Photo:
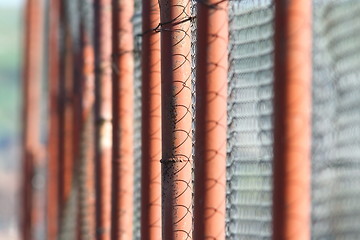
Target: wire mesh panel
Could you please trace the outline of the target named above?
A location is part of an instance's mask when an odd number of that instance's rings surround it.
[[[135,61],[134,62],[134,162],[135,166],[134,173],[134,202],[133,235],[134,239],[141,239],[140,234],[141,210],[141,42],[142,38],[141,36],[142,30],[141,11],[142,9],[141,4],[141,0],[135,0],[135,13],[133,18],[134,36],[135,49],[134,54]]]
[[[357,239],[360,234],[360,206],[358,202],[360,195],[360,91],[360,59],[359,55],[360,49],[360,2],[355,0],[341,1],[314,1],[314,39],[313,44],[314,48],[313,63],[313,104],[312,185],[312,218],[313,222],[312,227],[313,239]]]
[[[273,59],[273,22],[274,14],[272,0],[250,0],[246,1],[229,1],[229,47],[228,102],[228,136],[227,191],[227,239],[271,239],[272,182],[272,109]]]
[[[195,122],[196,106],[195,108],[196,102],[196,88],[195,84],[196,78],[196,43],[197,35],[196,37],[197,26],[196,22],[194,17],[194,19],[191,23],[191,79],[192,101],[192,136],[195,136]],[[197,4],[196,0],[192,0],[191,3],[191,16],[195,17],[196,15],[197,8]],[[195,137],[193,137],[192,140],[192,159],[195,159]],[[192,184],[194,184],[194,165],[192,165]],[[194,193],[193,191],[192,199],[194,202]]]

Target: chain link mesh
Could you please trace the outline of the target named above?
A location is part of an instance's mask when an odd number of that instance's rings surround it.
[[[314,1],[314,38],[313,45],[314,49],[313,62],[313,114],[312,159],[312,231],[313,239],[357,239],[360,234],[360,206],[358,202],[360,195],[360,112],[359,106],[360,100],[360,58],[358,54],[360,50],[360,2],[355,0],[343,0],[341,1]]]
[[[272,101],[273,93],[272,89],[273,81],[273,21],[274,17],[273,4],[271,0],[250,0],[246,1],[229,1],[229,62],[228,85],[228,107],[227,184],[227,239],[271,239],[272,182]]]
[[[192,20],[194,21],[191,21],[191,80],[192,102],[192,126],[192,137],[193,135],[192,142],[192,159],[195,159],[195,129],[196,101],[196,85],[195,87],[196,79],[196,47],[196,41],[197,37],[196,35],[197,27],[196,20]],[[191,16],[196,16],[196,7],[197,1],[195,0],[191,0]],[[192,166],[192,183],[194,186],[194,163]],[[192,197],[192,202],[194,202],[194,192],[193,190]],[[193,209],[194,205],[194,203],[192,207]],[[194,212],[194,208],[193,211],[191,212]]]
[[[134,239],[141,239],[140,232],[141,234],[140,222],[141,224],[141,155],[141,118],[142,114],[141,105],[141,90],[142,82],[141,75],[142,77],[141,68],[141,49],[142,39],[141,35],[142,31],[142,5],[141,0],[135,0],[135,13],[133,18],[134,38],[134,43],[135,48],[134,55],[134,117],[134,207],[133,230],[133,235]]]

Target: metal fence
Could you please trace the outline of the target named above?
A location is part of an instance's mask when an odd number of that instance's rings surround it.
[[[223,215],[226,240],[257,240],[274,239],[274,179],[287,176],[287,172],[275,177],[274,163],[282,160],[274,159],[276,106],[274,100],[275,95],[287,89],[276,88],[276,65],[291,68],[291,63],[278,63],[275,56],[281,50],[287,58],[290,46],[276,43],[276,31],[281,29],[276,21],[277,4],[285,3],[280,0],[228,0],[228,58],[227,97],[226,170],[226,211]],[[360,3],[356,0],[329,1],[325,0],[312,0],[313,19],[311,24],[313,46],[312,53],[312,91],[311,133],[311,211],[308,224],[311,228],[311,240],[357,239],[360,234],[360,208],[357,202],[360,197],[360,147],[360,90]],[[54,124],[59,128],[58,136],[59,146],[48,147],[48,165],[54,166],[55,153],[59,170],[49,169],[47,179],[51,181],[48,185],[47,211],[55,211],[47,215],[48,220],[47,239],[110,239],[110,230],[101,228],[97,197],[102,194],[99,169],[110,165],[102,165],[95,150],[102,142],[97,142],[96,128],[110,120],[98,115],[96,108],[104,96],[99,93],[93,99],[88,96],[101,81],[95,83],[93,78],[103,71],[102,60],[91,58],[91,54],[98,54],[94,45],[101,43],[98,28],[102,27],[96,20],[95,8],[101,3],[109,4],[108,14],[115,16],[112,21],[118,21],[115,11],[126,11],[125,1],[112,1],[112,11],[110,7],[111,1],[89,0],[49,0],[46,7],[56,7],[59,13],[57,35],[49,39],[48,46],[57,46],[58,56],[58,82],[51,81],[53,76],[49,73],[49,94],[56,94],[54,104],[49,106],[48,115],[57,115],[59,122]],[[134,13],[131,17],[132,39],[121,39],[120,33],[112,29],[113,38],[120,42],[133,41],[134,48],[112,53],[113,83],[121,84],[120,69],[124,63],[118,60],[125,54],[133,58],[133,89],[128,89],[133,95],[131,110],[134,114],[130,130],[118,125],[118,129],[113,131],[119,138],[104,140],[123,144],[120,132],[126,131],[134,135],[131,145],[134,173],[129,188],[133,189],[131,214],[133,218],[126,232],[131,232],[133,236],[124,239],[153,239],[142,235],[142,200],[143,152],[143,82],[147,80],[142,74],[143,40],[144,34],[158,34],[183,31],[192,50],[187,54],[172,53],[177,45],[169,46],[169,58],[179,55],[184,62],[172,71],[191,64],[190,75],[174,83],[182,82],[182,90],[160,93],[170,99],[169,94],[174,94],[171,103],[163,105],[163,112],[173,118],[169,122],[174,124],[174,131],[168,133],[170,140],[175,131],[185,132],[186,138],[180,145],[191,140],[192,144],[191,154],[181,157],[181,153],[171,154],[158,162],[173,171],[174,175],[183,170],[176,167],[191,168],[192,179],[168,179],[168,188],[174,188],[174,194],[165,199],[171,201],[185,193],[192,196],[191,202],[187,199],[185,214],[176,224],[182,221],[194,211],[194,195],[192,186],[197,184],[192,160],[197,159],[196,125],[197,104],[201,101],[195,91],[198,79],[196,75],[199,48],[198,41],[198,6],[207,6],[209,12],[219,10],[218,3],[201,0],[181,0],[172,8],[183,7],[182,18],[160,23],[153,29],[144,30],[142,0],[134,0]],[[27,224],[22,225],[24,240],[33,238],[36,226],[31,206],[24,202]],[[182,105],[174,103],[177,96],[184,89],[192,95],[183,118],[178,119]],[[108,172],[119,170],[123,173],[127,171],[121,163],[122,154],[128,153],[122,144],[115,158],[106,158],[114,164]],[[108,184],[113,193],[113,201],[104,208],[110,208],[111,204],[119,204],[116,200],[127,187]],[[175,129],[175,125],[191,114],[192,129]],[[32,180],[31,174],[25,176],[24,186],[27,198],[31,198]],[[118,208],[109,221],[122,217],[127,209]],[[190,239],[195,226],[190,229],[177,230]],[[54,126],[51,122],[48,137],[51,146]],[[120,119],[126,105],[116,110]],[[186,186],[180,194],[178,186],[184,182]],[[292,32],[284,22],[285,35]],[[123,175],[119,174],[112,181],[122,180]],[[54,23],[45,26],[54,32]],[[172,209],[175,213],[177,218],[182,210]],[[183,24],[191,29],[176,29]],[[53,67],[50,54],[48,69]],[[55,201],[56,211],[52,207],[51,198]],[[173,146],[172,151],[176,150],[174,143],[165,143]],[[296,7],[295,0],[288,4]],[[307,162],[306,153],[300,151]],[[176,203],[173,208],[184,207]],[[285,239],[298,239],[295,235]],[[124,23],[119,21],[117,26],[122,27]],[[122,229],[120,224],[111,227]],[[162,17],[167,18],[167,13],[162,12]],[[284,214],[284,218],[296,217]],[[163,42],[172,38],[162,38]],[[174,107],[164,110],[164,106]],[[119,230],[116,234],[125,234]],[[102,10],[107,11],[106,4]],[[181,35],[171,35],[175,38]]]
[[[229,62],[230,66],[228,77],[228,130],[227,163],[227,235],[229,239],[271,239],[272,183],[272,118],[273,74],[273,35],[274,31],[273,26],[274,14],[272,1],[231,1],[229,7]]]

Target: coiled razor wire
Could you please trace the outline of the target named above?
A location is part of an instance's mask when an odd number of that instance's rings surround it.
[[[226,221],[227,227],[226,231],[227,239],[243,239],[250,240],[271,239],[272,211],[272,120],[273,110],[272,106],[273,90],[273,52],[274,48],[273,39],[274,30],[273,26],[274,16],[273,4],[271,0],[249,0],[245,1],[229,1],[229,62],[228,85],[228,121],[227,154],[227,217]]]
[[[313,106],[312,163],[312,238],[328,240],[339,239],[346,240],[359,239],[360,233],[360,110],[360,21],[360,2],[356,0],[342,0],[340,1],[314,1],[313,40]]]

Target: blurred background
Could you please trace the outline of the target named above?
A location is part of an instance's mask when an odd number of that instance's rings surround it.
[[[23,4],[23,0],[0,0],[0,96],[0,207],[0,240],[11,239],[19,239],[17,227],[19,203],[19,186],[20,154],[20,130],[19,126],[21,95],[20,82],[21,72],[22,26],[23,16],[22,18]]]

